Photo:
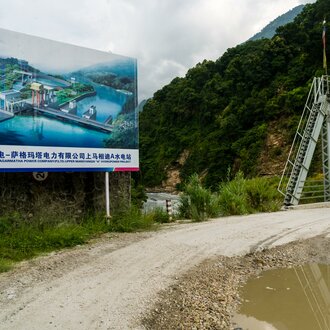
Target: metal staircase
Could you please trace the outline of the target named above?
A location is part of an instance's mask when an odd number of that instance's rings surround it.
[[[284,206],[295,205],[299,203],[316,146],[318,140],[322,129],[322,140],[323,166],[325,177],[325,192],[330,199],[330,184],[329,167],[330,169],[329,158],[330,153],[329,146],[329,141],[330,127],[329,118],[330,104],[327,96],[328,86],[328,76],[323,76],[320,78],[314,78],[303,113],[300,120],[284,171],[279,184],[278,189],[284,196]]]

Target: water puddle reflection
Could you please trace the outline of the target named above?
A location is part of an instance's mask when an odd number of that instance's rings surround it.
[[[330,265],[311,264],[288,269],[279,269],[265,272],[255,279],[250,279],[243,289],[241,294],[243,301],[238,314],[234,315],[233,321],[238,329],[251,330],[330,330]]]

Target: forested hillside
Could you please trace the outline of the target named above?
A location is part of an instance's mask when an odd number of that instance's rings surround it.
[[[248,176],[275,174],[282,167],[309,90],[310,83],[314,76],[323,74],[322,61],[322,24],[324,17],[330,17],[330,0],[319,0],[314,4],[306,5],[301,14],[291,23],[279,28],[274,38],[250,41],[228,50],[216,61],[205,60],[189,70],[184,78],[176,78],[169,84],[155,93],[153,98],[148,100],[140,117],[141,176],[144,184],[148,186],[160,185],[166,178],[170,170],[177,170],[183,180],[195,172],[203,176],[207,185],[214,186],[227,176],[229,168],[233,174],[240,169]]]
[[[304,7],[304,5],[300,5],[295,7],[287,12],[285,14],[281,15],[271,22],[266,26],[259,32],[249,39],[250,40],[256,40],[264,38],[271,38],[275,35],[277,28],[293,21],[298,14],[300,14]]]

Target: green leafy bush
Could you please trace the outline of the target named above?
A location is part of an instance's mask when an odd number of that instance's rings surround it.
[[[271,212],[279,210],[282,204],[282,200],[281,196],[278,192],[274,186],[272,186],[267,178],[262,178],[258,177],[246,181],[246,186],[247,198],[249,206],[254,212]]]
[[[218,197],[209,190],[203,187],[197,174],[192,174],[187,183],[184,187],[184,192],[180,199],[179,210],[180,216],[197,221],[205,221],[210,217],[214,217],[219,214]]]
[[[191,217],[190,204],[190,199],[188,195],[187,194],[183,194],[180,196],[179,203],[179,216],[185,219],[189,219]]]
[[[219,202],[220,210],[222,215],[234,215],[249,214],[249,208],[247,198],[246,181],[243,176],[242,172],[238,172],[235,177],[232,181],[221,183],[219,189]]]
[[[219,188],[219,200],[221,212],[224,215],[238,215],[259,212],[270,212],[279,210],[282,203],[281,195],[277,191],[274,185],[266,178],[261,178],[245,179],[242,172],[238,172],[232,181],[222,183]]]

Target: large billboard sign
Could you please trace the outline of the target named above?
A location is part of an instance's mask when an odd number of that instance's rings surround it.
[[[135,59],[58,42],[11,31],[0,29],[0,171],[136,171],[139,167],[137,107],[137,64]]]

